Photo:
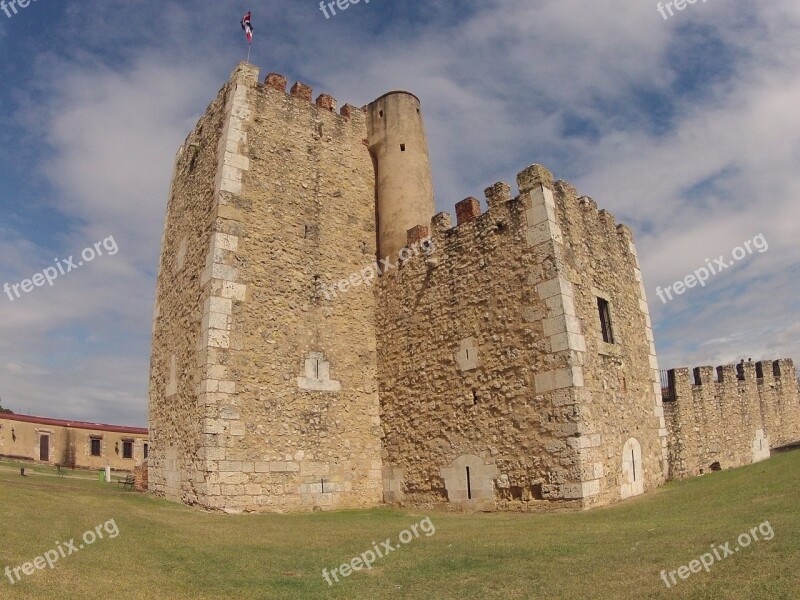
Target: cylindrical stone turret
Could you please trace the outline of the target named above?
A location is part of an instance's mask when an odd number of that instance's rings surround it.
[[[368,142],[376,172],[377,237],[379,258],[395,259],[406,244],[408,230],[418,225],[428,226],[434,213],[434,202],[433,187],[426,136],[418,97],[407,92],[393,91],[379,98],[368,106]]]

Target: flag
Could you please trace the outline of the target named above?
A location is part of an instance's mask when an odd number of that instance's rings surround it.
[[[252,45],[253,32],[253,28],[251,24],[251,12],[248,12],[243,18],[241,22],[242,29],[245,31],[248,42]]]

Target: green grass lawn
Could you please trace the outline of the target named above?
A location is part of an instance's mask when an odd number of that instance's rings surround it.
[[[0,572],[0,598],[47,599],[51,598],[266,599],[296,598],[393,599],[630,599],[655,598],[795,600],[800,597],[800,504],[800,452],[794,451],[755,465],[667,485],[643,497],[589,512],[545,515],[505,514],[458,514],[385,509],[294,515],[212,515],[90,479],[52,477],[34,470],[25,479],[9,468],[0,468],[0,569],[18,567],[62,543],[73,538],[77,547],[84,532],[113,520],[96,542],[13,584]],[[668,589],[659,575],[662,570],[675,570],[710,550],[710,545],[736,547],[738,537],[768,520],[775,537],[754,543]],[[400,533],[428,516],[436,529],[431,536],[423,534],[375,562],[371,570],[359,570],[329,587],[321,569],[331,570],[389,538],[397,546]]]
[[[38,463],[4,459],[0,459],[0,472],[9,471],[20,472],[20,468],[24,468],[26,475],[42,475],[62,477],[76,479],[99,480],[99,470],[91,470],[78,468],[72,469],[64,466],[59,474],[58,467]],[[112,481],[124,480],[128,473],[112,470]]]

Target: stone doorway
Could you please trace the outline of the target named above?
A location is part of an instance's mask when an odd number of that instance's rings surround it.
[[[499,475],[497,467],[493,464],[486,464],[480,457],[473,455],[461,455],[450,466],[441,469],[441,475],[444,480],[449,502],[465,504],[476,504],[481,505],[494,503],[494,479]]]
[[[622,499],[642,494],[644,491],[644,479],[641,448],[639,441],[635,438],[631,438],[624,444],[622,455],[622,482],[620,493]]]
[[[50,442],[50,435],[41,435],[39,442],[39,460],[45,462],[49,462]]]
[[[769,440],[763,429],[758,429],[755,434],[755,437],[752,444],[752,462],[755,463],[770,458],[770,449]]]

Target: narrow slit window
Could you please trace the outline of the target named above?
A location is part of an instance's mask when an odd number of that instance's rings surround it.
[[[467,485],[468,499],[470,500],[472,499],[471,488],[470,469],[467,465],[466,470],[466,481]]]
[[[612,344],[614,343],[614,339],[611,318],[610,307],[607,300],[598,297],[597,301],[601,326],[602,338],[605,343]]]
[[[636,465],[634,449],[632,447],[631,452],[631,453],[633,472],[633,477],[634,483],[636,480]]]

